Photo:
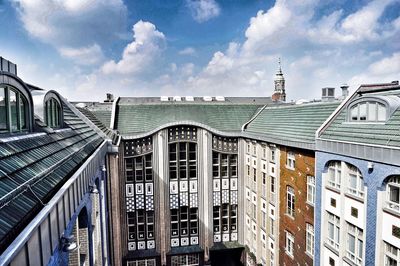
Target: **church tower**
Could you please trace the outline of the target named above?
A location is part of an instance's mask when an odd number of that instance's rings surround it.
[[[281,61],[279,57],[278,65],[279,63],[279,67],[277,72],[275,76],[274,82],[275,86],[274,93],[272,96],[272,100],[275,101],[280,101],[284,102],[286,101],[285,84],[285,80],[282,72],[281,65]]]

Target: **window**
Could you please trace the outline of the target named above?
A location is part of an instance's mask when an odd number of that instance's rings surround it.
[[[312,224],[306,223],[306,250],[307,254],[311,256],[312,258],[314,255],[314,228]]]
[[[362,265],[363,251],[363,230],[349,223],[347,223],[347,242],[346,257],[348,258],[356,264],[358,265]]]
[[[274,225],[274,221],[271,217],[270,219],[270,234],[273,235],[274,235],[275,231]]]
[[[340,218],[335,215],[330,213],[331,212],[327,212],[328,216],[328,233],[327,240],[328,244],[337,250],[339,249],[340,233]]]
[[[360,172],[356,167],[349,165],[348,187],[348,191],[349,193],[359,197],[363,197],[364,195],[364,184],[362,176]]]
[[[17,90],[7,86],[8,87],[0,87],[0,133],[7,132],[18,132],[28,130],[28,106],[26,98]]]
[[[190,254],[186,255],[180,255],[172,256],[171,259],[171,266],[184,266],[182,265],[189,266],[195,266],[200,265],[200,261],[199,254]]]
[[[294,189],[292,187],[288,186],[287,187],[287,208],[286,212],[289,216],[294,217],[295,213],[295,198]]]
[[[271,181],[270,186],[270,191],[271,193],[275,193],[275,177],[271,176],[270,177]]]
[[[50,98],[46,101],[45,106],[45,120],[47,125],[52,128],[57,128],[61,126],[61,107],[59,103],[56,99],[52,98]]]
[[[314,205],[315,201],[315,177],[313,176],[307,176],[307,202],[313,205]]]
[[[386,121],[387,117],[387,113],[385,105],[381,103],[373,101],[365,101],[367,102],[362,102],[355,104],[350,107],[350,114],[349,121],[358,121],[377,122]]]
[[[285,234],[286,234],[285,249],[286,253],[293,258],[294,256],[293,251],[294,253],[294,237],[290,232],[286,231]]]
[[[271,162],[275,162],[276,158],[276,150],[273,148],[271,148],[271,160],[270,158]]]
[[[251,144],[249,143],[247,143],[247,153],[250,153],[250,148]]]
[[[292,169],[296,168],[295,167],[295,154],[292,152],[288,152],[287,155],[287,160],[286,164],[287,168]]]
[[[400,176],[394,176],[389,179],[386,190],[387,192],[387,197],[386,202],[387,207],[398,212],[400,211]]]
[[[342,173],[341,166],[341,162],[332,162],[329,164],[328,171],[328,179],[327,181],[328,185],[334,188],[340,189],[341,183],[341,177]]]
[[[400,265],[400,250],[394,246],[388,243],[384,242],[384,266],[396,266]]]
[[[257,146],[255,143],[253,146],[253,155],[256,155],[257,150]]]
[[[267,148],[266,147],[262,147],[262,157],[264,160],[267,156]]]

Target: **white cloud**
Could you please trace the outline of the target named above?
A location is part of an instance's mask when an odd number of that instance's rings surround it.
[[[133,41],[125,47],[120,61],[116,62],[113,60],[106,62],[102,67],[102,71],[106,74],[116,73],[123,74],[131,74],[140,72],[148,67],[153,62],[163,49],[165,38],[164,34],[156,29],[155,25],[149,22],[139,21],[133,27]]]
[[[101,48],[98,44],[94,44],[90,46],[81,47],[77,48],[65,47],[61,47],[58,49],[60,54],[64,57],[65,57],[72,60],[76,63],[80,65],[90,65],[97,64],[103,60],[104,56]]]
[[[220,13],[220,8],[218,4],[217,4],[215,0],[186,0],[187,6],[188,6],[195,21],[199,23],[201,23],[209,20],[212,18],[217,17]]]
[[[396,52],[389,56],[371,63],[365,71],[354,76],[349,80],[349,84],[359,85],[369,83],[375,83],[390,82],[395,80],[399,80],[400,76],[399,77],[400,69],[400,52]]]
[[[247,39],[244,45],[244,49],[248,51],[252,51],[260,45],[266,45],[266,42],[268,42],[268,38],[278,33],[278,31],[285,29],[287,25],[291,18],[292,13],[287,7],[284,1],[277,1],[275,5],[270,9],[267,12],[261,11],[258,12],[256,17],[252,17],[250,21],[250,26],[246,29],[245,35]]]
[[[100,50],[92,45],[95,44],[100,47],[105,43],[109,43],[114,40],[124,31],[126,23],[127,9],[122,0],[101,0],[97,1],[91,0],[81,0],[83,1],[69,0],[62,1],[56,0],[38,0],[34,1],[28,0],[12,0],[25,29],[31,36],[51,45],[60,51],[64,51],[63,55],[72,53],[72,50],[82,50],[85,46],[87,50],[91,46],[91,52]],[[64,47],[61,49],[57,48]]]
[[[365,41],[377,40],[394,34],[394,32],[398,30],[396,19],[392,24],[391,30],[387,31],[383,31],[383,25],[378,21],[386,8],[396,0],[376,0],[371,2],[359,10],[343,18],[343,10],[336,10],[329,15],[324,17],[318,22],[316,27],[310,29],[309,32],[310,37],[316,42],[323,43],[352,43]]]
[[[194,55],[196,54],[196,50],[192,47],[187,47],[182,50],[178,52],[180,53],[178,54],[183,55]]]

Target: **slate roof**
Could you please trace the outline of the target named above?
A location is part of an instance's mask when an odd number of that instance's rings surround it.
[[[381,85],[375,89],[372,85],[367,87],[364,85],[359,88],[357,93],[335,116],[322,131],[319,137],[325,140],[334,140],[348,142],[353,142],[365,144],[400,147],[400,108],[397,108],[386,123],[347,122],[347,105],[362,96],[376,96],[380,97],[384,96],[393,97],[400,97],[400,86],[386,86],[383,91]]]
[[[172,102],[153,104],[131,104],[125,101],[120,101],[117,106],[116,113],[115,129],[121,134],[130,136],[153,131],[169,124],[184,122],[192,123],[205,126],[217,131],[226,132],[240,132],[242,125],[250,119],[264,105],[260,104],[234,104],[225,102],[223,103],[199,103],[195,104],[183,103],[170,103]]]
[[[249,136],[257,136],[266,141],[287,146],[289,141],[292,145],[301,147],[301,143],[311,144],[310,147],[315,144],[315,132],[340,104],[340,102],[336,101],[334,102],[329,102],[309,103],[297,105],[291,105],[272,107],[267,107],[246,126],[245,131]]]
[[[104,140],[78,116],[70,109],[69,105],[63,102],[64,118],[65,129],[58,130],[48,133],[53,130],[47,130],[47,132],[35,133],[18,138],[0,139],[0,252],[2,252],[43,207],[57,191],[85,160]]]

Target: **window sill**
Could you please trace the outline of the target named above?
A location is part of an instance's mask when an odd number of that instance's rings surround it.
[[[353,199],[361,203],[364,203],[364,198],[362,198],[356,195],[352,194],[348,192],[346,192],[344,193],[346,197]]]
[[[354,266],[358,266],[363,264],[357,264],[352,261],[348,258],[347,257],[343,257],[343,261],[349,265]]]
[[[324,247],[328,248],[328,249],[336,255],[339,256],[339,251],[334,248],[329,244],[326,242],[324,242]]]
[[[291,214],[285,213],[285,216],[293,220],[294,222],[295,218],[296,217],[289,215]]]
[[[340,189],[327,185],[325,187],[326,189],[336,193],[339,194],[341,193]]]
[[[394,216],[398,218],[400,218],[400,212],[396,212],[398,211],[392,209],[388,207],[383,207],[383,211]]]
[[[293,171],[295,171],[295,168],[291,167],[287,165],[286,164],[286,169]]]
[[[308,252],[307,251],[304,253],[312,259],[314,259],[314,256]]]
[[[315,203],[312,203],[308,201],[305,202],[312,207],[315,207]]]
[[[294,259],[294,255],[289,253],[285,248],[285,252],[287,256],[288,255],[291,259]]]

